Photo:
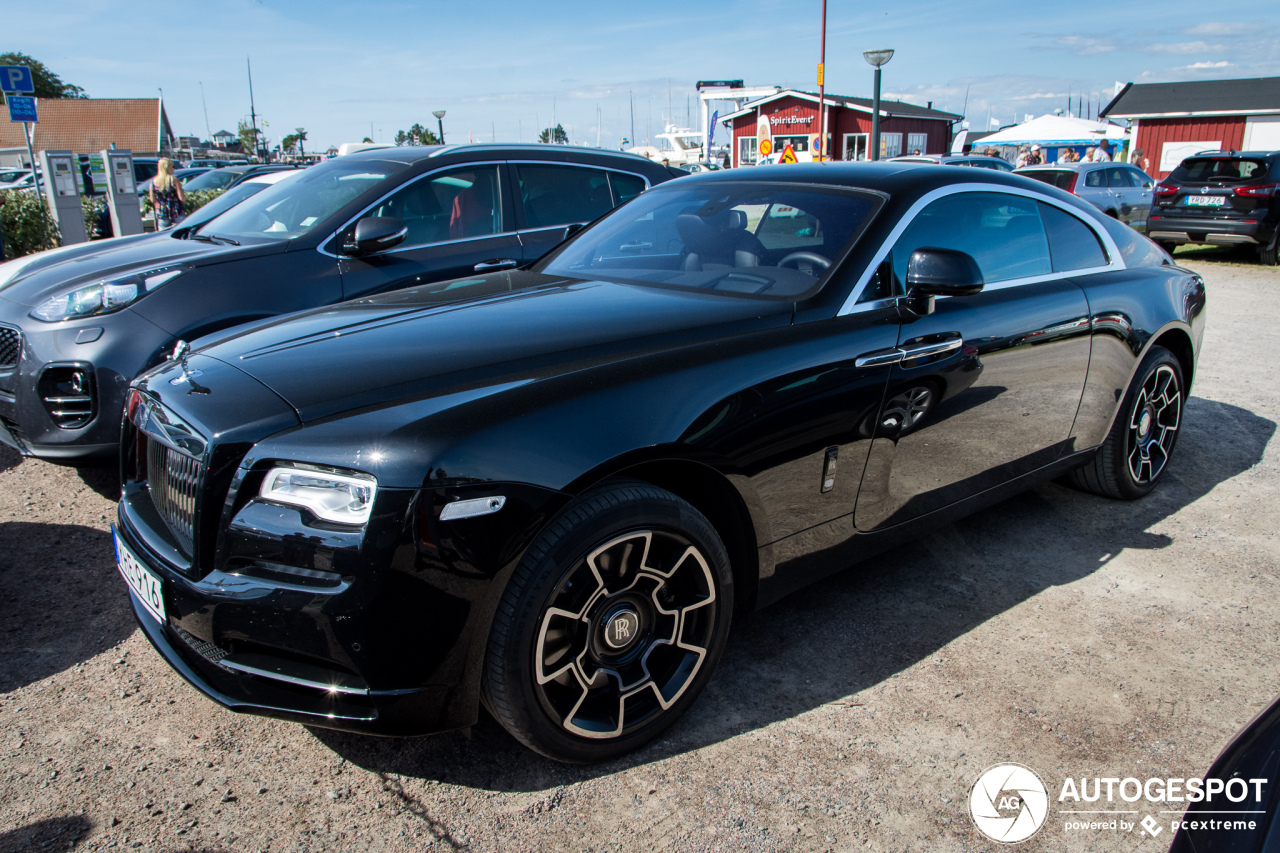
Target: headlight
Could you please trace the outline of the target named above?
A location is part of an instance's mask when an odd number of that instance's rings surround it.
[[[125,307],[144,295],[182,274],[188,268],[181,266],[166,266],[83,286],[47,300],[30,313],[32,317],[48,322],[112,313]]]
[[[260,490],[260,496],[267,500],[306,508],[319,518],[338,523],[359,525],[368,522],[376,489],[376,479],[370,475],[356,474],[344,474],[302,467],[276,467],[269,470]]]

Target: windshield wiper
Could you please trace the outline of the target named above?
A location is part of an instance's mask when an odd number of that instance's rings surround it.
[[[210,234],[205,234],[195,233],[190,235],[189,239],[199,240],[204,242],[229,244],[230,245],[239,246],[240,242],[228,237]]]

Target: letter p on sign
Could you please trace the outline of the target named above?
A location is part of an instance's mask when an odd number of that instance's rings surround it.
[[[11,93],[29,93],[34,91],[33,79],[29,66],[0,66],[0,90]]]

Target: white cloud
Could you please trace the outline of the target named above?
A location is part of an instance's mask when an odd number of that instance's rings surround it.
[[[1117,48],[1114,43],[1098,39],[1079,36],[1065,36],[1054,39],[1055,43],[1069,49],[1077,55],[1094,55],[1113,51]]]
[[[1203,41],[1190,42],[1163,44],[1157,43],[1138,47],[1138,49],[1148,52],[1162,54],[1187,55],[1225,50],[1221,44],[1213,44]]]
[[[1212,62],[1208,61],[1202,61],[1183,67],[1188,70],[1197,70],[1223,68],[1232,66],[1232,63],[1225,61]]]
[[[1255,29],[1252,25],[1241,23],[1217,22],[1206,22],[1182,29],[1186,35],[1195,36],[1231,36],[1248,34]]]

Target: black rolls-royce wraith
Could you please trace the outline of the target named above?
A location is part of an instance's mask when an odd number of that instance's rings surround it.
[[[158,651],[197,689],[227,707],[325,726],[390,734],[428,732],[473,724],[482,702],[517,739],[554,758],[588,762],[629,750],[655,737],[691,704],[717,664],[734,615],[1048,477],[1067,475],[1082,488],[1113,498],[1139,498],[1155,486],[1170,463],[1205,321],[1205,284],[1149,241],[1069,194],[1019,176],[938,167],[818,164],[711,173],[658,185],[576,235],[527,270],[498,272],[348,301],[201,342],[133,383],[125,417],[117,549],[139,622]]]

